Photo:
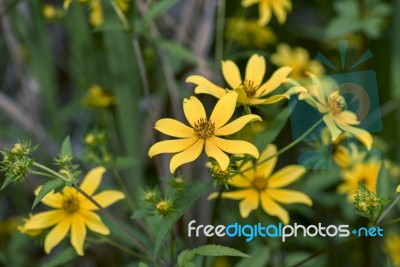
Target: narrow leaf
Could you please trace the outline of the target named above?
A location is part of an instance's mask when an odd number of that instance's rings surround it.
[[[52,191],[61,186],[64,185],[64,181],[58,178],[56,178],[54,179],[49,181],[44,184],[41,188],[37,196],[36,197],[32,206],[32,210],[43,198],[43,197]]]
[[[225,256],[244,257],[250,257],[250,256],[240,251],[233,248],[223,246],[219,245],[215,245],[211,244],[213,245],[207,245],[196,248],[190,251],[198,255],[205,256]]]
[[[5,181],[3,183],[2,188],[1,186],[0,191],[2,190],[7,186],[13,181],[13,178],[9,176],[7,177],[6,177]]]
[[[177,0],[162,0],[164,1],[157,2],[151,6],[149,10],[146,15],[146,19],[147,21],[151,21],[155,19],[164,13],[170,8],[174,5],[176,4]]]
[[[70,138],[68,135],[64,140],[61,147],[61,155],[65,155],[72,156],[72,148],[70,140]]]

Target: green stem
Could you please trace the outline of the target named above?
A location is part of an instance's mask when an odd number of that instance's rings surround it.
[[[54,178],[52,179],[56,178],[54,176],[47,173],[35,171],[31,171],[31,175],[32,174],[45,177],[50,178]]]
[[[215,64],[219,66],[221,59],[222,61],[223,53],[223,46],[224,34],[225,14],[225,7],[226,3],[224,2],[227,0],[219,0],[217,3],[217,9],[216,34],[215,55]]]
[[[211,219],[209,224],[212,225],[214,224],[216,219],[218,210],[221,202],[223,189],[225,188],[221,184],[216,201],[213,207]],[[207,256],[204,256],[202,260],[202,267],[205,267],[207,264]],[[210,238],[211,237],[207,237],[206,241],[206,245],[209,244]]]
[[[397,194],[396,198],[395,198],[386,210],[384,210],[379,218],[376,222],[376,225],[379,226],[382,222],[383,220],[387,215],[395,206],[399,201],[400,199],[400,194]]]
[[[254,164],[254,166],[247,168],[236,173],[234,175],[243,173],[252,169],[256,166],[266,162],[273,158],[278,156],[289,150],[300,142],[308,136],[313,130],[319,126],[319,125],[323,120],[322,118],[313,125],[304,133],[298,138],[294,141],[283,148],[276,153],[270,156],[263,160],[259,161]]]
[[[43,165],[36,162],[33,162],[33,166],[34,166],[47,172],[50,174],[55,176],[59,178],[65,182],[70,182],[70,180],[61,174]]]
[[[119,174],[117,170],[113,167],[111,168],[111,172],[121,190],[123,191],[126,197],[126,199],[131,210],[133,211],[137,208],[136,207],[132,198],[127,189],[127,187],[123,181],[122,177]]]
[[[134,257],[142,260],[144,259],[151,260],[150,258],[146,258],[141,254],[119,243],[107,237],[103,236],[99,236],[99,238],[97,239],[89,237],[85,238],[87,239],[87,241],[95,243],[106,243],[128,254]]]

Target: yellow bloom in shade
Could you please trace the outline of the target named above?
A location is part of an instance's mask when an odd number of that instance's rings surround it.
[[[299,96],[299,100],[304,100],[315,108],[324,115],[323,119],[326,125],[329,129],[331,133],[332,141],[334,141],[343,133],[348,133],[354,136],[370,150],[373,142],[373,138],[369,132],[363,129],[353,126],[360,124],[355,113],[347,110],[347,104],[344,97],[340,94],[339,90],[334,90],[334,80],[326,78],[321,80],[317,79],[315,75],[308,73],[314,83],[305,87],[307,92],[301,92]],[[292,81],[295,86],[293,87],[299,87],[299,83]]]
[[[229,165],[229,158],[224,152],[235,154],[246,153],[258,159],[259,153],[256,147],[248,142],[240,140],[230,140],[218,137],[230,135],[237,132],[243,128],[247,123],[262,119],[256,115],[248,115],[242,116],[232,122],[228,123],[234,112],[238,95],[235,91],[223,96],[217,103],[210,117],[207,118],[205,110],[202,104],[197,98],[192,96],[188,99],[184,99],[183,108],[185,116],[190,125],[190,127],[178,121],[169,118],[161,119],[156,122],[155,129],[165,134],[179,138],[179,139],[163,141],[156,143],[150,148],[148,153],[150,157],[163,153],[178,153],[172,157],[170,164],[170,172],[174,173],[177,168],[185,163],[192,162],[200,156],[204,145],[207,156],[215,159],[224,171]]]
[[[305,49],[301,47],[297,47],[292,49],[289,45],[285,44],[279,44],[277,48],[277,52],[271,56],[271,62],[279,67],[284,66],[288,66],[294,69],[290,75],[290,77],[294,79],[304,78],[309,77],[305,74],[308,72],[315,74],[317,76],[322,76],[325,72],[324,67],[318,61],[310,59],[309,54]]]
[[[104,235],[108,235],[110,231],[103,223],[98,215],[94,211],[99,210],[95,205],[73,188],[69,187],[65,187],[60,193],[55,193],[51,192],[44,197],[41,202],[56,210],[47,211],[36,214],[29,218],[24,224],[23,229],[27,231],[41,230],[46,228],[53,227],[47,235],[44,241],[44,248],[46,253],[48,253],[65,238],[68,232],[70,232],[71,238],[71,243],[78,255],[84,255],[83,247],[87,232],[87,228],[97,233]],[[101,182],[103,174],[106,170],[102,167],[98,167],[91,170],[85,177],[80,186],[80,188],[105,208],[119,200],[125,198],[124,194],[119,191],[113,190],[107,190],[97,194],[93,195],[97,189]]]
[[[398,185],[396,189],[396,192],[399,193],[400,193],[400,185]]]
[[[333,144],[333,159],[338,166],[345,169],[351,168],[353,166],[360,163],[364,162],[365,159],[367,155],[366,151],[359,151],[359,150],[356,144],[352,143],[351,142],[347,148],[346,146],[339,144]]]
[[[242,6],[247,7],[257,3],[259,4],[259,18],[258,23],[263,26],[267,24],[270,20],[272,15],[273,12],[277,18],[279,23],[282,24],[286,21],[287,13],[289,11],[292,9],[292,4],[290,0],[242,0]]]
[[[398,235],[389,235],[389,236],[385,238],[384,247],[386,252],[390,257],[394,266],[399,267],[400,267],[400,236]]]
[[[379,173],[381,166],[381,161],[375,160],[368,163],[358,164],[354,165],[354,167],[348,170],[342,172],[342,178],[344,182],[338,186],[338,192],[340,193],[347,194],[348,200],[352,202],[353,200],[353,195],[358,187],[359,182],[363,184],[369,190],[376,193],[376,186]]]
[[[252,105],[271,104],[281,100],[290,98],[290,95],[301,91],[305,91],[305,89],[298,87],[294,88],[283,94],[274,95],[267,98],[264,98],[278,88],[285,80],[292,70],[290,67],[282,67],[275,71],[269,80],[262,84],[266,70],[266,62],[264,57],[255,53],[249,60],[246,67],[245,79],[243,81],[238,67],[232,60],[222,61],[222,73],[226,81],[233,90],[239,93],[238,103],[245,105]],[[220,98],[232,90],[227,90],[214,84],[202,76],[196,75],[192,75],[187,78],[186,81],[198,85],[195,89],[195,94],[203,93],[212,95],[215,97]]]
[[[312,205],[312,201],[306,194],[293,190],[283,189],[281,188],[292,183],[301,177],[306,171],[304,167],[297,165],[290,165],[272,174],[278,158],[274,157],[267,161],[262,161],[277,153],[276,145],[269,145],[261,154],[255,167],[251,161],[246,162],[241,168],[244,173],[235,175],[227,183],[231,185],[242,189],[235,191],[222,193],[222,198],[241,200],[239,207],[240,213],[243,218],[247,218],[251,211],[256,210],[260,203],[263,210],[269,215],[276,216],[285,224],[289,224],[289,213],[278,203],[287,204],[299,203],[308,205]],[[209,196],[209,199],[217,198],[218,193],[214,193]]]

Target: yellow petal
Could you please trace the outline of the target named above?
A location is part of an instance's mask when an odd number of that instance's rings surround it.
[[[54,193],[54,191],[53,191],[44,196],[41,202],[50,207],[58,209],[62,208],[63,202],[63,195],[60,193]]]
[[[277,153],[277,149],[275,145],[271,144],[268,147],[263,150],[258,160],[257,159],[257,163],[261,163],[256,166],[256,173],[255,175],[259,177],[269,177],[274,169],[277,161],[277,157],[275,155],[274,157],[269,159],[268,161],[264,162],[265,160],[266,159],[276,154]]]
[[[192,127],[194,127],[198,120],[207,118],[206,117],[206,113],[202,104],[196,97],[192,96],[188,99],[184,98],[183,106],[185,117]]]
[[[357,120],[357,118],[356,114],[350,111],[349,111],[346,110],[341,113],[334,116],[334,120],[338,123],[344,124],[355,125],[360,124],[360,121]]]
[[[264,57],[257,54],[253,54],[255,55],[252,55],[248,62],[246,67],[245,80],[250,81],[252,81],[255,87],[257,87],[261,84],[265,74],[266,68],[266,64],[265,59]]]
[[[253,190],[246,195],[245,199],[240,202],[239,206],[240,214],[242,218],[247,218],[251,211],[255,210],[258,208],[259,204],[259,194],[257,191]]]
[[[148,153],[149,157],[152,157],[158,154],[165,153],[175,153],[180,152],[188,148],[194,144],[199,138],[196,136],[188,138],[162,141],[156,143],[150,148]]]
[[[107,227],[101,220],[101,219],[98,215],[93,212],[82,210],[81,210],[79,214],[83,219],[86,225],[90,230],[103,235],[108,235],[110,234],[110,230]]]
[[[399,193],[400,193],[400,184],[398,187],[397,185],[396,192]]]
[[[373,139],[370,133],[367,131],[363,129],[351,126],[344,124],[338,124],[339,127],[343,130],[355,136],[359,141],[365,145],[368,150],[370,150],[373,142]]]
[[[196,89],[195,87],[195,93],[198,94],[202,93],[209,94],[217,98],[221,98],[222,96],[226,94],[226,90],[218,86],[217,86],[205,78],[201,76],[197,75],[192,75],[187,78],[186,81],[187,82],[193,83],[197,85]]]
[[[198,158],[200,155],[202,151],[204,142],[204,139],[199,138],[194,144],[183,151],[173,156],[170,162],[170,173],[174,173],[177,168],[182,165],[186,163],[191,162]]]
[[[266,95],[270,93],[279,87],[287,77],[293,69],[290,67],[281,67],[273,73],[269,80],[260,86],[261,87],[257,90],[256,95],[257,97],[261,97]]]
[[[259,0],[242,0],[241,4],[242,4],[243,7],[247,7],[259,2],[261,1]]]
[[[230,185],[241,188],[246,188],[251,187],[251,180],[249,179],[244,175],[235,175],[228,181],[229,185]]]
[[[63,9],[66,10],[68,9],[72,1],[73,0],[64,0],[63,5]]]
[[[259,153],[256,147],[252,144],[248,142],[240,140],[232,140],[224,139],[214,136],[212,137],[207,139],[207,143],[213,142],[218,148],[225,152],[232,154],[248,154],[254,157],[254,158],[258,158],[259,157]]]
[[[107,190],[99,193],[93,196],[93,199],[99,203],[103,208],[105,208],[111,205],[120,200],[125,198],[125,196],[122,192],[115,190]],[[91,210],[95,210],[99,209],[90,201],[91,200],[85,199],[81,201],[80,206],[82,209]]]
[[[269,1],[260,1],[259,6],[259,17],[258,24],[262,26],[265,26],[270,21],[271,17],[271,8],[269,4]]]
[[[157,121],[154,128],[163,133],[170,136],[181,138],[186,138],[194,136],[194,132],[193,128],[189,127],[186,125],[176,120],[167,118],[165,119],[161,119]]]
[[[223,198],[228,199],[239,200],[243,199],[248,195],[253,193],[255,191],[251,189],[246,189],[248,190],[240,190],[227,192],[223,192],[221,196]],[[207,199],[210,200],[214,199],[218,197],[219,192],[213,192],[212,195],[211,193]]]
[[[66,214],[63,210],[54,210],[50,211],[47,211],[36,214],[31,217],[26,221],[25,225],[25,229],[29,230],[40,229],[44,229],[52,226],[58,223],[62,220],[63,220]]]
[[[287,166],[275,173],[269,178],[268,182],[268,186],[271,188],[279,188],[287,185],[290,184],[301,177],[306,171],[307,170],[303,167],[298,165],[291,165]]]
[[[68,232],[70,228],[71,222],[71,218],[72,217],[68,216],[61,221],[53,228],[50,231],[47,235],[44,242],[44,248],[46,253],[49,254],[54,247],[56,246],[64,239]]]
[[[296,191],[292,190],[272,189],[268,189],[264,192],[267,194],[273,199],[278,202],[285,204],[289,204],[298,203],[305,204],[310,206],[312,205],[312,201],[306,194]]]
[[[266,213],[271,215],[273,216],[277,216],[284,224],[288,224],[289,222],[289,217],[288,212],[279,205],[274,201],[264,192],[262,193],[261,194],[261,205],[263,209]]]
[[[106,170],[104,167],[96,167],[89,171],[84,178],[81,184],[80,183],[80,188],[90,196],[96,191],[100,184],[102,180],[102,177]]]
[[[239,69],[236,64],[232,61],[230,60],[226,60],[228,61],[222,61],[221,63],[222,69],[222,73],[226,81],[231,88],[234,89],[240,86],[242,82],[242,80],[241,75]]]
[[[240,167],[241,171],[245,171],[244,172],[234,175],[231,180],[228,181],[228,184],[231,184],[231,181],[236,179],[239,178],[244,178],[249,181],[250,181],[250,183],[254,180],[255,176],[255,170],[254,165],[252,161],[248,161],[241,166]],[[235,186],[234,184],[231,185]]]
[[[280,101],[283,100],[289,99],[289,97],[285,94],[279,94],[266,98],[250,98],[249,101],[249,105],[266,105],[275,103]]]
[[[87,233],[85,225],[82,219],[79,215],[75,215],[72,220],[71,229],[71,243],[78,255],[82,256],[84,255],[83,248],[85,238]]]
[[[229,157],[223,152],[221,150],[214,142],[209,140],[211,138],[207,138],[205,142],[205,151],[208,157],[214,158],[218,163],[220,167],[222,170],[226,170],[229,164]]]
[[[215,125],[215,129],[218,129],[227,123],[232,116],[235,110],[238,93],[237,93],[233,91],[224,95],[217,103],[210,117],[210,121],[214,123]]]
[[[322,118],[329,129],[331,133],[332,141],[335,141],[341,133],[342,132],[336,125],[334,121],[330,115],[326,115]]]
[[[235,120],[216,130],[214,134],[218,136],[225,136],[233,134],[239,131],[240,130],[247,124],[254,121],[260,121],[262,120],[260,116],[252,114],[248,115],[246,115],[242,116]]]
[[[279,23],[282,24],[286,21],[287,11],[286,12],[285,7],[282,2],[283,1],[272,1],[272,8],[273,6],[274,13],[277,18]]]

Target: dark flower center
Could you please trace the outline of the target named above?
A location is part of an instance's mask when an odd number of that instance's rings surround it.
[[[205,139],[209,137],[214,135],[215,129],[215,123],[214,123],[210,121],[206,118],[201,118],[203,119],[200,119],[195,123],[194,128],[195,133],[201,138]]]

